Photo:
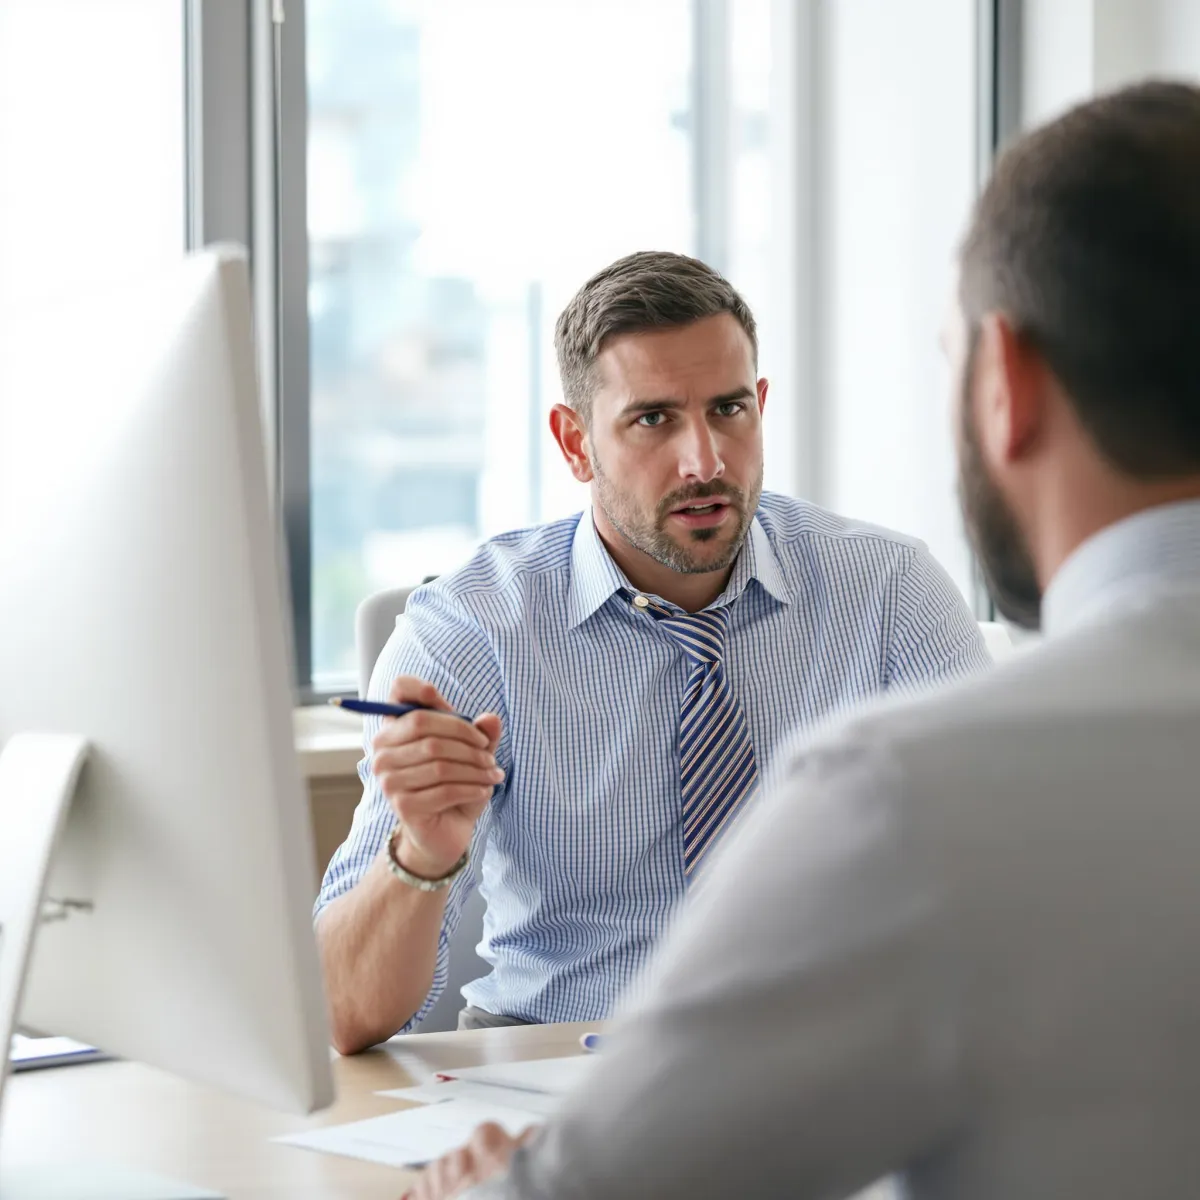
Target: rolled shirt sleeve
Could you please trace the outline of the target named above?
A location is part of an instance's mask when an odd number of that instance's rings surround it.
[[[456,711],[472,718],[487,711],[498,713],[505,724],[496,758],[505,771],[510,766],[508,724],[500,669],[489,641],[458,598],[435,585],[415,590],[375,666],[367,692],[370,699],[386,700],[393,682],[399,675],[411,675],[433,684]],[[314,909],[314,921],[331,902],[356,886],[383,848],[396,823],[395,813],[372,773],[372,742],[382,725],[383,717],[364,717],[364,757],[357,766],[364,789],[348,835],[328,865]],[[409,1032],[431,1010],[446,986],[450,942],[460,918],[464,902],[475,886],[474,858],[486,839],[487,811],[476,828],[472,846],[472,863],[452,885],[448,894],[432,988],[418,1012],[399,1032]]]

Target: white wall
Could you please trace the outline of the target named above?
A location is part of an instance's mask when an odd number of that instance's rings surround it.
[[[183,31],[181,6],[154,0],[66,0],[52,5],[40,0],[1,0],[0,5],[0,305],[26,306],[48,296],[151,270],[180,257],[184,247]]]
[[[1067,107],[1097,93],[1153,76],[1172,76],[1200,80],[1200,4],[1195,0],[1027,0],[1023,16],[1022,55],[1022,123],[1026,128],[1057,116]]]
[[[800,475],[806,494],[839,511],[923,537],[969,599],[972,595],[971,561],[955,498],[949,373],[937,346],[938,330],[950,299],[955,251],[975,195],[977,99],[975,5],[964,0],[809,0],[814,21],[814,146],[810,163],[813,236],[812,288],[802,299],[813,311],[799,344],[812,339],[807,411],[801,411],[799,462],[812,461],[811,481]],[[1026,0],[1022,36],[1022,113],[1025,127],[1056,116],[1069,106],[1097,92],[1150,76],[1200,77],[1200,0]]]
[[[822,447],[817,498],[844,514],[881,523],[922,537],[968,597],[972,596],[970,558],[957,507],[950,411],[950,377],[938,346],[939,331],[951,294],[955,248],[964,229],[975,188],[976,69],[974,5],[960,0],[823,0],[818,30],[821,87],[816,101],[819,145],[816,162],[818,253],[815,298],[818,432]]]
[[[1026,0],[1022,15],[1021,113],[1023,125],[1035,124],[1051,118],[1091,93],[1094,75],[1093,58],[1095,0]]]

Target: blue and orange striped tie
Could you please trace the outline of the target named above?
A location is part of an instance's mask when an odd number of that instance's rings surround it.
[[[752,796],[758,785],[758,770],[743,707],[732,689],[722,660],[730,616],[727,606],[693,614],[675,613],[642,596],[632,597],[634,605],[653,614],[661,628],[683,649],[691,665],[682,704],[679,739],[684,865],[685,874],[689,879],[726,826]]]

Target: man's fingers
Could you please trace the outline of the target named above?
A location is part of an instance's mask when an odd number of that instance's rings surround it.
[[[493,791],[492,786],[482,787],[471,785],[448,785],[413,793],[403,791],[389,792],[386,778],[380,781],[385,794],[389,796],[400,819],[406,823],[415,823],[433,818],[451,809],[464,809],[464,815],[473,819],[485,809]]]
[[[476,718],[473,724],[475,729],[483,734],[487,739],[487,746],[490,751],[494,752],[499,742],[502,730],[502,723],[500,717],[493,713],[485,713]]]
[[[428,1166],[415,1187],[400,1200],[448,1200],[461,1194],[463,1189],[485,1182],[501,1172],[507,1165],[515,1149],[541,1130],[537,1125],[517,1138],[510,1137],[498,1124],[488,1123],[477,1128],[467,1145],[444,1156]]]
[[[540,1127],[535,1126],[516,1137],[511,1136],[501,1127],[494,1123],[487,1123],[477,1128],[468,1146],[474,1156],[479,1179],[483,1179],[506,1168],[515,1150],[524,1143],[531,1133],[536,1133]]]
[[[459,739],[446,739],[438,737],[430,737],[395,745],[384,745],[373,758],[373,768],[377,771],[397,771],[424,765],[431,761],[438,760],[463,764],[486,771],[496,768],[495,757],[490,751]]]
[[[472,1134],[469,1146],[472,1150],[492,1153],[511,1145],[513,1140],[507,1132],[495,1122],[485,1122],[478,1126]]]
[[[387,753],[375,756],[372,770],[381,783],[385,776],[389,779],[388,788],[395,792],[416,792],[449,785],[460,784],[491,788],[502,782],[504,775],[498,767],[482,767],[471,764],[443,759],[436,759],[408,766],[396,767]]]
[[[392,703],[418,704],[445,712],[453,712],[452,708],[431,683],[412,676],[399,676],[393,682],[389,691],[389,699]]]
[[[375,748],[400,745],[431,738],[458,741],[482,750],[491,750],[489,735],[474,724],[444,713],[427,710],[419,710],[397,718],[385,718],[379,731],[372,743]]]
[[[417,1185],[410,1194],[414,1200],[445,1200],[458,1192],[459,1186],[469,1175],[472,1163],[470,1149],[464,1148],[448,1154],[430,1164],[422,1173]]]

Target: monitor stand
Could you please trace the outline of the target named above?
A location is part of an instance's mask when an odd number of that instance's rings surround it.
[[[86,738],[60,734],[23,733],[12,736],[0,750],[0,1119],[5,1082],[9,1072],[9,1051],[36,931],[42,922],[50,864],[89,749]],[[96,1164],[51,1163],[7,1168],[0,1161],[0,1200],[223,1200],[220,1196],[147,1175]],[[59,915],[66,913],[75,902],[59,902]]]

